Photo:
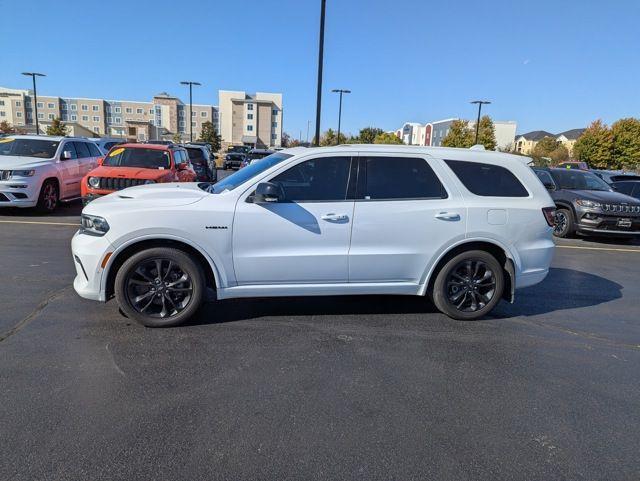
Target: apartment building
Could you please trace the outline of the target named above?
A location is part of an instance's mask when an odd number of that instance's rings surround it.
[[[247,145],[258,148],[280,147],[283,129],[282,124],[283,114],[282,93],[268,93],[258,92],[254,94],[250,94],[243,91],[233,91],[219,90],[219,122],[223,151],[230,145]]]
[[[37,101],[38,119],[41,132],[45,132],[48,125],[56,118],[60,118],[69,128],[73,135],[122,137],[131,140],[142,141],[156,139],[173,139],[177,133],[182,140],[188,140],[190,131],[189,120],[192,124],[194,138],[199,138],[204,122],[210,121],[219,132],[218,107],[211,105],[194,104],[191,114],[188,106],[177,97],[163,92],[153,97],[151,101],[138,101],[56,97],[39,95]],[[0,121],[5,120],[19,130],[35,131],[35,108],[30,90],[9,89],[0,87]]]
[[[553,138],[567,148],[570,157],[572,158],[574,146],[579,137],[584,133],[585,129],[583,128],[578,128],[565,131],[558,134],[554,134],[543,130],[534,131],[523,134],[517,135],[515,141],[514,150],[519,153],[526,155],[531,154],[538,142],[547,137]]]

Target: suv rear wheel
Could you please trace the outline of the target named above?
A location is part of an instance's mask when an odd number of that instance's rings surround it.
[[[501,299],[504,287],[504,275],[502,267],[495,257],[486,251],[474,250],[459,254],[448,261],[439,272],[434,283],[433,292],[433,301],[437,308],[443,313],[452,318],[462,320],[473,320],[489,313]]]
[[[205,289],[204,275],[200,266],[187,253],[176,249],[159,247],[141,251],[126,260],[118,271],[115,280],[115,296],[120,308],[125,315],[148,327],[166,327],[179,325],[193,316],[202,303]]]
[[[555,220],[553,230],[553,235],[560,238],[568,238],[574,236],[575,230],[572,212],[567,209],[562,208],[556,210],[555,216]]]

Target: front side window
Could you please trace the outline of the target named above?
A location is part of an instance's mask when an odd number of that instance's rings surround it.
[[[438,199],[447,198],[447,192],[426,160],[422,158],[404,157],[364,157],[360,159],[361,165],[358,181],[358,198],[368,200],[424,199]]]
[[[171,163],[168,152],[163,150],[139,148],[119,148],[115,147],[105,159],[103,165],[108,166],[135,167],[154,169],[170,169]]]
[[[0,155],[6,155],[26,157],[35,157],[41,159],[51,159],[55,156],[58,149],[59,142],[48,140],[24,139],[16,139],[9,137],[10,138],[0,139]]]
[[[78,157],[76,149],[74,145],[74,142],[66,142],[63,146],[63,150],[62,148],[63,153],[67,152],[67,159],[77,159]]]
[[[208,191],[212,193],[220,193],[232,190],[265,171],[270,168],[292,157],[290,154],[276,153],[263,158],[260,162],[253,162],[245,168],[239,170],[233,174],[226,177],[215,184],[207,188]]]
[[[514,174],[504,167],[485,163],[451,160],[445,160],[445,162],[452,170],[465,187],[472,193],[479,196],[512,197],[528,197],[529,195],[527,191],[520,181],[516,178]]]
[[[290,168],[272,179],[271,182],[279,184],[284,190],[286,200],[295,202],[302,201],[343,201],[347,199],[347,194],[351,161],[351,157],[323,157],[302,162]],[[262,161],[255,164],[260,165]]]

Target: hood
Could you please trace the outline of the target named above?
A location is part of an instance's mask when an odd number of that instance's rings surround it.
[[[609,191],[579,190],[571,190],[575,195],[576,198],[595,201],[603,203],[612,203],[621,204],[625,203],[631,205],[640,205],[640,202],[634,198],[619,192]]]
[[[90,171],[89,176],[98,177],[126,178],[129,179],[156,180],[171,174],[171,170],[165,169],[153,169],[137,167],[130,167],[100,166]]]
[[[122,210],[131,211],[137,209],[142,210],[157,207],[179,206],[191,204],[211,195],[198,187],[199,183],[161,183],[127,188],[99,198],[91,202],[82,212],[107,217],[112,213]]]
[[[0,155],[0,170],[33,169],[45,165],[49,165],[57,161],[53,159],[43,159],[25,156],[14,156]]]

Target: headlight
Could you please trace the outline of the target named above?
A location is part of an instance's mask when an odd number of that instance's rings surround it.
[[[100,187],[100,178],[98,177],[89,177],[88,179],[88,183],[89,187],[96,188],[96,189]]]
[[[82,233],[97,236],[102,236],[109,231],[109,226],[107,222],[104,218],[98,216],[94,216],[86,214],[82,214],[81,219],[81,229],[80,229]]]
[[[146,180],[144,183],[144,185],[147,185],[153,184],[157,183],[153,180]]]
[[[35,170],[31,169],[33,170],[16,170],[10,171],[10,175],[9,176],[10,178],[21,177],[31,177],[35,175]]]
[[[591,208],[598,209],[596,208],[601,208],[601,204],[598,202],[589,200],[579,199],[575,202],[579,205],[583,207]]]

